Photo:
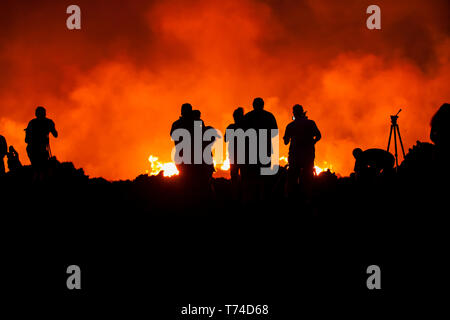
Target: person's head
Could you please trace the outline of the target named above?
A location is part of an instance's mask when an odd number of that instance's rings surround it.
[[[254,110],[259,111],[259,110],[263,110],[264,106],[264,100],[262,98],[258,97],[256,98],[255,98],[253,102],[253,106]]]
[[[431,121],[431,128],[430,137],[433,142],[437,145],[442,144],[449,144],[450,134],[450,104],[444,103],[434,115]]]
[[[201,120],[201,114],[200,110],[193,110],[192,112],[192,116],[194,120],[199,121]]]
[[[306,113],[304,110],[302,105],[298,104],[297,104],[293,106],[293,114],[296,119],[303,117],[307,114]]]
[[[190,116],[192,113],[192,105],[188,103],[184,103],[181,107],[181,115],[184,117]]]
[[[239,122],[243,119],[244,115],[244,109],[242,107],[238,107],[238,108],[234,110],[233,114],[233,118],[235,122],[235,123]]]
[[[355,148],[352,153],[355,159],[358,159],[361,155],[363,152],[361,148]]]
[[[37,118],[45,118],[46,116],[46,109],[44,107],[40,106],[39,105],[36,109],[35,114]]]

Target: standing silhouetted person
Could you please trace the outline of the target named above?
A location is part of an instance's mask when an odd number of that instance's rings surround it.
[[[0,137],[0,175],[4,174],[5,173],[4,158],[7,153],[7,145],[6,140],[1,134]]]
[[[214,171],[215,171],[213,161],[213,156],[211,151],[207,152],[206,149],[210,142],[202,140],[201,153],[201,164],[195,164],[196,171],[195,173],[197,177],[198,177],[200,181],[206,181],[208,184]],[[200,110],[193,110],[194,129],[199,127],[201,131],[202,137],[206,130],[214,130],[214,128],[210,126],[205,126],[204,122],[201,118],[201,114]],[[215,137],[212,137],[212,143],[215,139]]]
[[[9,151],[7,154],[7,160],[8,168],[10,172],[13,172],[22,167],[22,165],[19,159],[19,155],[18,153],[13,146],[11,146],[9,147]]]
[[[271,156],[273,151],[272,146],[272,138],[278,135],[278,129],[276,120],[272,113],[264,110],[264,100],[259,97],[254,99],[253,104],[253,110],[249,112],[244,116],[243,121],[244,127],[247,132],[252,130],[256,132],[256,141],[247,140],[246,147],[246,163],[243,172],[244,188],[246,200],[262,200],[268,197],[269,183],[268,176],[261,175],[262,168],[270,169],[271,165]],[[256,163],[252,163],[256,159]],[[264,139],[266,143],[264,145]]]
[[[231,130],[243,129],[244,110],[242,107],[238,107],[233,113],[234,123],[230,124],[226,129],[225,134],[225,142],[228,142],[228,155],[230,163],[230,174],[232,185],[234,198],[236,199],[237,195],[239,192],[239,188],[242,172],[241,173],[242,168],[241,164],[238,164],[237,159],[237,148],[238,142],[236,137],[231,137],[227,136],[226,131]]]
[[[198,187],[197,194],[203,196],[208,196],[214,194],[214,191],[212,181],[212,176],[215,171],[213,160],[212,145],[220,136],[217,131],[211,126],[206,126],[201,118],[201,114],[200,110],[193,110],[194,130],[195,128],[200,129],[199,132],[201,132],[202,137],[206,136],[205,133],[208,132],[208,139],[202,140],[201,150],[197,150],[201,152],[201,164],[194,163],[195,172],[195,182]]]
[[[176,163],[177,168],[180,173],[180,176],[190,178],[193,174],[193,143],[194,125],[192,105],[188,103],[184,103],[181,107],[181,116],[172,125],[170,132],[171,137],[175,144],[176,154],[178,154],[186,160],[186,162],[180,163]],[[190,135],[190,147],[191,153],[189,157],[185,154],[183,154],[183,150],[181,150],[183,140],[183,136],[175,140],[173,136],[174,131],[178,129],[184,129],[188,131]]]
[[[301,105],[297,104],[293,106],[294,120],[287,125],[284,137],[283,138],[285,145],[290,143],[288,160],[289,164],[288,171],[288,193],[291,194],[298,184],[299,182],[304,186],[308,187],[308,183],[312,180],[314,173],[315,145],[321,138],[321,134],[314,121],[307,118],[306,113]]]
[[[27,153],[33,167],[41,167],[46,164],[50,157],[49,133],[51,133],[56,139],[58,136],[58,132],[56,131],[54,122],[46,117],[46,110],[43,106],[38,106],[35,112],[36,118],[31,120],[25,130],[26,134],[25,142],[27,143]]]

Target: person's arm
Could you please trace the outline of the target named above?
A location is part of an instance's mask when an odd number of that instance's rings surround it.
[[[230,127],[231,126],[228,126],[225,131],[224,138],[225,143],[228,142],[227,131]]]
[[[286,128],[284,138],[283,136],[284,144],[287,145],[288,145],[290,141],[289,126],[289,124]]]
[[[276,123],[276,119],[272,114],[272,122],[271,129],[278,129],[277,122]],[[277,132],[275,130],[271,130],[271,136],[272,138],[278,136]]]
[[[51,121],[51,126],[50,131],[55,138],[57,138],[58,137],[58,133],[56,129],[55,130],[55,125],[53,121]]]
[[[5,155],[7,154],[7,146],[6,139],[2,136],[0,136],[0,155],[4,156]]]
[[[316,143],[322,138],[321,133],[317,127],[315,123],[316,122],[312,122],[314,123],[314,133],[315,131],[314,138],[314,144]]]
[[[171,127],[170,134],[171,138],[174,130],[175,132],[176,126],[175,128],[175,123],[173,123]]]
[[[30,142],[31,125],[31,121],[30,121],[26,129],[25,130],[25,143],[29,144]]]

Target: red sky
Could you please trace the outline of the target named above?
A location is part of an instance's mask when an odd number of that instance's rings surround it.
[[[391,115],[402,107],[399,122],[405,146],[410,148],[416,140],[429,141],[429,119],[441,104],[450,101],[450,30],[448,1],[273,1],[240,0],[236,1],[76,1],[1,1],[0,9],[0,133],[18,149],[23,163],[27,163],[23,131],[38,105],[46,106],[49,116],[55,120],[60,137],[52,140],[52,150],[59,160],[72,161],[92,176],[102,176],[109,179],[131,179],[148,169],[148,155],[153,154],[169,162],[172,145],[168,132],[173,121],[178,118],[181,104],[188,101],[201,110],[204,122],[222,130],[232,121],[232,112],[238,105],[249,111],[254,97],[261,96],[266,100],[266,108],[276,116],[282,136],[291,116],[291,106],[296,103],[302,104],[323,133],[323,139],[317,146],[316,164],[331,163],[336,171],[344,175],[351,173],[353,163],[352,148],[386,147]],[[66,28],[66,7],[72,4],[80,5],[82,15],[82,30],[71,31]],[[382,30],[367,30],[365,9],[373,3],[381,7]]]

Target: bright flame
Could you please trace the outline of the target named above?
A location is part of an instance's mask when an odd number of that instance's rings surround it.
[[[221,170],[226,171],[230,169],[230,160],[227,158],[224,162],[221,167]]]
[[[216,173],[218,168],[220,168],[221,171],[228,171],[230,168],[230,161],[228,156],[228,152],[226,153],[226,157],[225,160],[221,163],[217,163],[214,158],[213,160],[213,164],[216,171]]]
[[[150,155],[148,159],[150,163],[150,170],[145,171],[151,175],[158,175],[163,170],[163,177],[169,177],[180,174],[178,170],[173,162],[165,162],[167,163],[160,162],[156,156]],[[228,171],[230,168],[230,161],[227,157],[220,166],[214,159],[213,162],[215,168],[217,169],[219,166],[221,171]],[[328,165],[327,162],[323,162],[324,166],[320,167],[316,165],[314,167],[315,171],[315,175],[318,176],[322,172],[324,172],[328,170],[332,171],[332,165]],[[288,164],[288,158],[284,156],[279,157],[280,165],[284,165]]]
[[[317,175],[317,177],[320,173],[325,172],[329,170],[332,172],[333,172],[333,166],[325,161],[323,162],[324,166],[323,167],[315,166],[314,167],[315,171],[315,175]]]
[[[163,176],[166,177],[170,177],[174,175],[178,175],[179,173],[178,169],[177,169],[175,164],[173,162],[169,162],[163,163],[157,160],[160,158],[150,155],[148,159],[150,163],[150,166],[151,170],[146,172],[152,175],[158,175],[162,170],[163,172]]]
[[[327,165],[329,164],[325,161],[323,162],[324,166],[320,167],[316,165],[314,167],[315,171],[315,175],[317,176],[322,172],[324,172],[328,170],[332,171],[332,165]],[[283,166],[288,164],[288,158],[284,156],[283,156],[279,158],[280,165],[282,165]]]
[[[315,171],[315,175],[319,175],[320,173],[326,170],[327,169],[323,169],[317,166],[314,166]]]
[[[279,158],[280,165],[284,165],[288,164],[288,158],[284,156],[283,156]]]

